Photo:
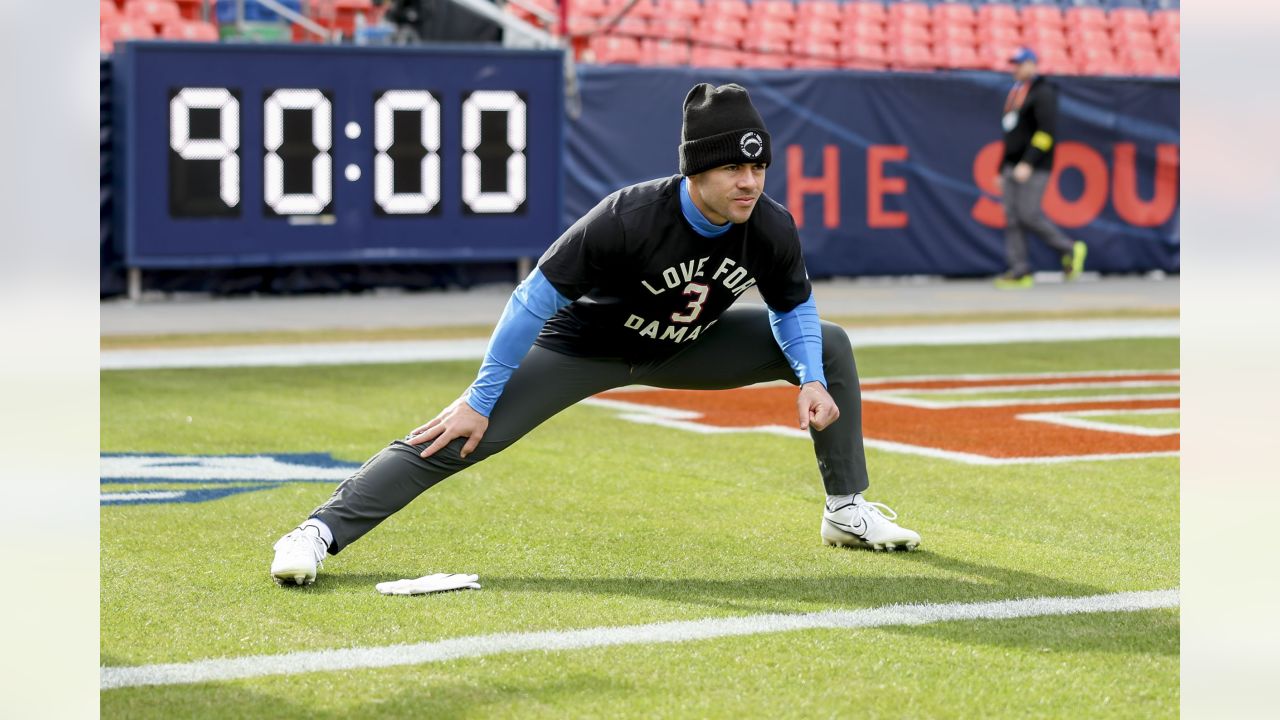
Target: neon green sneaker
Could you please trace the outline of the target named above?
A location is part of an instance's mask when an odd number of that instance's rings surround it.
[[[999,289],[1025,289],[1034,286],[1034,278],[1029,274],[1017,276],[1006,274],[1000,276],[995,279],[995,286]]]
[[[1077,278],[1082,272],[1087,254],[1087,246],[1084,242],[1076,241],[1073,245],[1072,252],[1068,254],[1063,255],[1062,260],[1064,271],[1065,279],[1069,281]]]

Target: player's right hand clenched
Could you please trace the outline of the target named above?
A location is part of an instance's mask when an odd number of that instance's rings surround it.
[[[429,446],[419,454],[424,458],[429,457],[455,439],[461,437],[468,438],[460,452],[460,457],[465,458],[476,449],[488,427],[488,419],[475,410],[461,397],[428,422],[418,427],[410,433],[408,444],[416,446],[431,442]]]

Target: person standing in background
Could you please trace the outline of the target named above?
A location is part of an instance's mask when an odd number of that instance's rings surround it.
[[[998,184],[1002,192],[1006,221],[1005,239],[1008,270],[996,279],[997,288],[1026,288],[1033,285],[1025,235],[1030,230],[1061,254],[1064,273],[1067,280],[1075,279],[1082,271],[1087,251],[1085,243],[1071,240],[1044,216],[1041,203],[1052,169],[1056,145],[1056,129],[1058,105],[1056,87],[1038,73],[1038,57],[1032,49],[1023,46],[1012,56],[1014,84],[1006,98],[1002,119],[1004,152]]]

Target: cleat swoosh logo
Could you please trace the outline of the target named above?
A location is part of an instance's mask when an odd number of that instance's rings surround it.
[[[864,536],[867,530],[867,525],[865,519],[859,517],[859,523],[856,525],[852,525],[835,521],[828,518],[827,521],[837,528],[847,531],[860,537]]]

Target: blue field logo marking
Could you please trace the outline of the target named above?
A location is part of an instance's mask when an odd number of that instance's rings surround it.
[[[284,483],[303,482],[336,484],[350,475],[360,464],[337,460],[328,454],[314,453],[240,455],[190,455],[103,453],[100,458],[101,505],[125,505],[195,503],[277,487]],[[178,489],[172,488],[113,490],[110,486],[139,484],[160,485],[192,485]]]

